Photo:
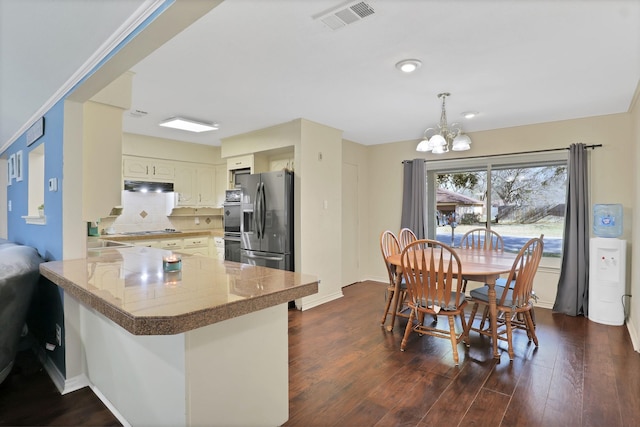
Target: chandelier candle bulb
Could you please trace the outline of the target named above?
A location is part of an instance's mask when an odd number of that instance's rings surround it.
[[[180,271],[182,265],[181,256],[176,254],[171,254],[163,257],[163,271],[168,272]]]

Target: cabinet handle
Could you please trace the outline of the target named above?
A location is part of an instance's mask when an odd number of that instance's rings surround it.
[[[144,167],[146,168],[146,170],[145,174],[148,175],[149,174],[149,170],[148,166]]]
[[[157,167],[153,166],[153,175],[156,175],[156,168]]]

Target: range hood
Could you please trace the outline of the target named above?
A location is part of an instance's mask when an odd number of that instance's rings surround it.
[[[128,180],[124,180],[124,190],[127,191],[136,192],[159,193],[174,192],[174,184],[170,182],[152,182],[146,181]]]

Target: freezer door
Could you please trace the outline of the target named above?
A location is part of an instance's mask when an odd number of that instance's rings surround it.
[[[261,243],[260,250],[264,252],[287,254],[292,252],[293,209],[292,196],[292,174],[282,171],[277,171],[261,174],[262,183],[261,192],[262,199],[258,206],[265,208],[258,218],[261,223]]]
[[[246,264],[271,268],[282,270],[292,271],[291,254],[283,254],[271,253],[256,251],[241,250],[241,258],[240,262]]]
[[[241,231],[241,248],[249,250],[260,250],[260,238],[258,225],[259,213],[256,209],[260,207],[258,200],[260,193],[261,182],[259,173],[254,175],[247,175],[243,181],[242,192],[240,233]]]

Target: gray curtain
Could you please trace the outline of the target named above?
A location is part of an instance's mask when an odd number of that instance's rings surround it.
[[[571,144],[568,168],[568,182],[562,266],[553,311],[573,316],[582,315],[588,316],[589,249],[589,225],[590,209],[588,195],[587,156],[585,144]]]
[[[402,207],[401,228],[409,228],[415,233],[418,239],[426,239],[425,214],[426,188],[426,176],[424,159],[415,159],[412,161],[404,161],[403,186],[403,198]]]

